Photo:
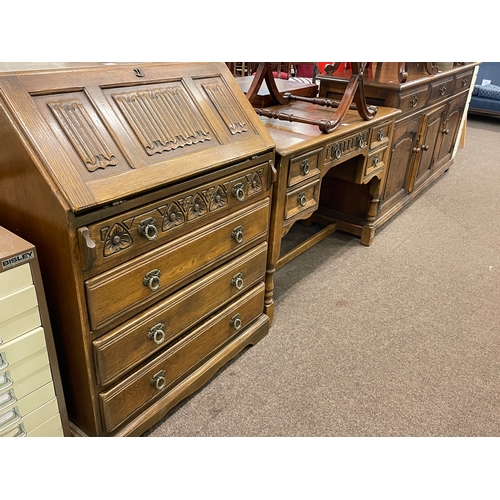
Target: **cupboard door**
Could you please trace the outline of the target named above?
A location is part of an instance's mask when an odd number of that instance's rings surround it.
[[[451,100],[449,103],[447,113],[442,127],[438,155],[437,153],[436,163],[442,163],[444,158],[446,163],[450,159],[456,142],[460,126],[461,120],[464,110],[467,97],[467,92]]]
[[[422,123],[418,139],[416,150],[418,154],[419,161],[415,163],[415,167],[409,176],[407,190],[410,192],[429,176],[439,151],[439,141],[443,125],[446,106],[440,106],[440,107],[423,115]]]
[[[414,149],[416,144],[418,131],[420,130],[421,116],[415,116],[397,123],[395,127],[391,149],[391,157],[388,166],[381,202],[381,206],[388,205],[404,197],[408,174],[415,161],[415,153]]]

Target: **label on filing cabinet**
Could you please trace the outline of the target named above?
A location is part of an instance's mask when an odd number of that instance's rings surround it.
[[[2,265],[2,269],[6,269],[33,259],[35,256],[35,252],[32,250],[17,255],[4,260],[2,260],[1,265]]]

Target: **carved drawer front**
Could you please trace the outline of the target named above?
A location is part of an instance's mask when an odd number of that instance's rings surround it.
[[[269,166],[267,162],[233,175],[165,198],[145,206],[81,229],[82,236],[81,241],[83,247],[87,269],[109,268],[137,255],[157,247],[171,239],[180,236],[188,231],[207,224],[244,206],[248,200],[254,200],[268,190],[270,183]],[[92,253],[89,250],[95,244]]]
[[[469,89],[472,82],[473,70],[463,72],[455,75],[454,83],[453,88],[453,94],[457,93],[464,90]]]
[[[357,155],[363,150],[367,150],[369,142],[370,128],[367,127],[366,129],[356,133],[334,141],[326,146],[325,157],[325,163],[329,163],[328,168],[331,168],[331,163],[343,161],[349,157]]]
[[[308,183],[288,192],[286,196],[285,213],[285,220],[289,219],[303,212],[315,210],[318,204],[320,185],[320,180],[316,179],[315,181]]]
[[[364,166],[364,173],[360,183],[364,183],[368,182],[371,178],[383,171],[386,165],[386,160],[388,153],[388,148],[382,148],[371,153],[366,159]]]
[[[403,113],[410,112],[423,108],[426,104],[428,89],[427,84],[426,86],[421,87],[401,93],[400,99],[400,103],[399,107]]]
[[[167,345],[179,336],[207,317],[225,304],[244,293],[258,282],[263,280],[266,267],[267,245],[265,242],[177,292],[147,311],[147,312],[94,341],[94,349],[98,380],[101,385],[109,383]]]
[[[290,161],[288,182],[288,186],[293,186],[304,181],[305,180],[319,175],[320,156],[322,152],[322,148],[294,157]]]
[[[449,77],[451,78],[441,80],[437,82],[431,83],[430,88],[430,93],[429,104],[435,103],[448,97],[452,94],[454,85],[454,81],[453,77]]]
[[[372,128],[372,132],[370,142],[370,148],[371,150],[388,144],[391,133],[392,121],[375,126]]]
[[[242,297],[231,304],[180,340],[145,366],[110,390],[100,395],[100,399],[105,428],[109,433],[115,429],[135,412],[165,395],[181,380],[205,361],[232,338],[243,332],[250,324],[263,313],[264,285],[260,284]]]
[[[249,207],[168,243],[164,246],[87,281],[86,286],[90,320],[92,329],[98,329],[108,324],[129,318],[138,312],[139,308],[151,305],[167,294],[195,279],[231,258],[266,239],[269,219],[269,199],[267,198]]]

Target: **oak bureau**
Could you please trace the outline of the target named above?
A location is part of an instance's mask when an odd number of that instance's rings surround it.
[[[202,386],[224,364],[247,346],[261,340],[269,330],[269,318],[264,311],[264,300],[271,190],[274,174],[274,143],[224,63],[129,63],[0,72],[0,224],[37,245],[73,436],[121,436],[142,434],[167,413],[170,408]]]
[[[395,120],[401,110],[379,106],[373,119],[363,120],[356,110],[349,110],[337,129],[328,134],[322,133],[316,125],[282,120],[261,116],[262,121],[276,145],[276,158],[277,180],[273,188],[268,264],[266,279],[266,313],[272,320],[274,313],[274,274],[276,270],[335,231],[342,230],[361,237],[363,243],[370,244],[374,234],[374,220],[385,175],[389,150],[394,130]],[[330,109],[306,102],[294,101],[288,104],[269,107],[268,110],[319,121],[330,119],[333,113]],[[289,251],[284,251],[282,247],[283,238],[297,221],[307,224],[316,222],[324,228]],[[331,204],[346,196],[342,188],[345,184],[356,192],[348,194],[351,203],[356,205],[356,218],[342,220],[331,216]]]

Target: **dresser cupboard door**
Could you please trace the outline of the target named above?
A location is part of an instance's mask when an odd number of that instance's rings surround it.
[[[405,193],[409,173],[415,161],[415,147],[419,130],[420,130],[421,116],[416,116],[399,122],[395,127],[391,149],[391,157],[388,164],[387,171],[381,204],[382,206],[387,205],[400,199]]]

